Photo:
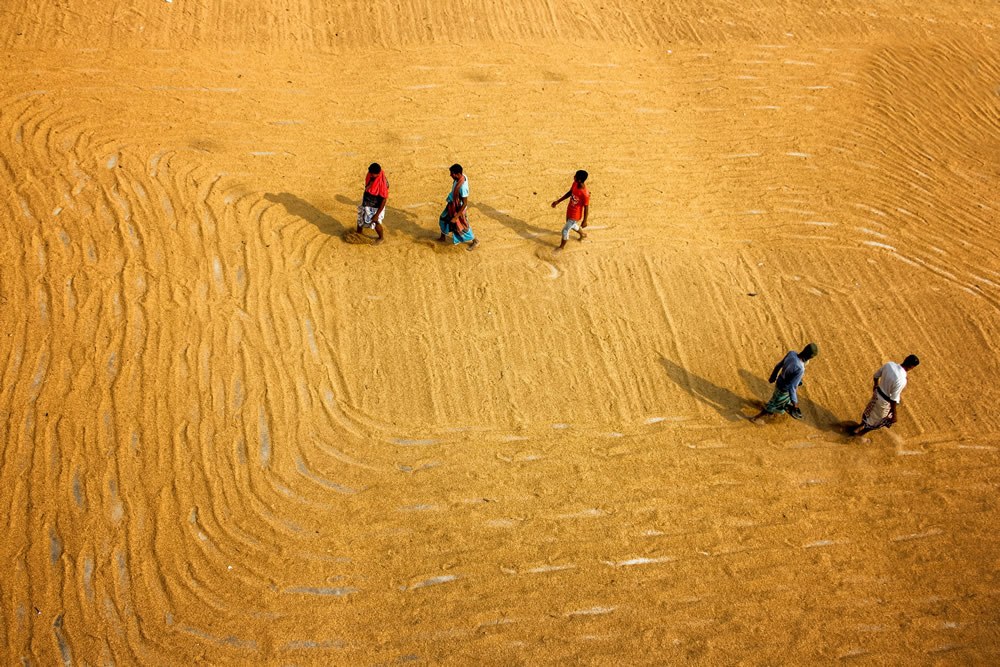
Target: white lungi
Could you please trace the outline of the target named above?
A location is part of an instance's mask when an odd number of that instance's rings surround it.
[[[358,211],[357,226],[371,229],[375,228],[376,223],[381,224],[385,214],[384,206],[376,221],[375,216],[378,209],[374,207],[366,207],[359,204]]]

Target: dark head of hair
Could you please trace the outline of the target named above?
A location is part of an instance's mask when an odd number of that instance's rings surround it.
[[[580,183],[584,183],[587,179],[589,175],[587,171],[583,170],[577,170],[574,177],[576,181]]]
[[[368,167],[368,172],[373,175],[378,175],[381,171],[381,166],[377,163],[373,163]]]
[[[800,352],[798,356],[803,360],[808,360],[817,356],[818,352],[818,346],[814,343],[810,343]]]
[[[450,173],[453,174],[461,174],[463,173],[463,169],[461,165],[456,163],[457,164],[453,164],[450,168]]]
[[[909,368],[916,367],[920,362],[916,355],[910,354],[904,360],[902,366]]]

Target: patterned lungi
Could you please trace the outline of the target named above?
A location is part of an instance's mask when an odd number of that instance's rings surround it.
[[[472,241],[475,237],[468,222],[466,214],[462,214],[458,216],[458,225],[450,221],[454,214],[452,205],[450,203],[442,212],[439,218],[439,226],[442,234],[446,236],[451,232],[453,235],[453,243],[456,244]]]
[[[775,389],[770,399],[763,409],[771,414],[779,414],[784,413],[791,403],[791,398],[789,393],[775,388]]]
[[[375,213],[379,210],[376,208],[359,205],[358,210],[357,226],[362,228],[366,227],[370,229],[375,229],[376,223],[381,223],[384,218],[385,212],[384,207],[376,220]]]
[[[875,390],[872,397],[864,411],[862,419],[863,424],[867,429],[872,430],[884,427],[891,427],[892,423],[891,416],[892,411],[890,403],[881,396],[877,390]]]

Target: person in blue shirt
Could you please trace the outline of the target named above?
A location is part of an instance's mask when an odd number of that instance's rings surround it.
[[[452,187],[447,198],[447,203],[439,218],[439,223],[441,234],[438,240],[446,243],[448,234],[452,234],[453,244],[468,243],[466,249],[470,251],[478,247],[479,241],[475,236],[468,221],[467,215],[469,191],[469,185],[467,176],[463,174],[463,169],[461,165],[455,164],[450,167],[450,175],[453,180]]]
[[[794,419],[802,419],[802,414],[798,406],[797,388],[801,385],[806,363],[818,354],[818,346],[814,343],[810,343],[801,352],[789,351],[785,356],[774,368],[769,378],[769,383],[775,384],[775,389],[770,399],[761,412],[753,418],[754,423],[762,424],[764,416],[788,412]]]

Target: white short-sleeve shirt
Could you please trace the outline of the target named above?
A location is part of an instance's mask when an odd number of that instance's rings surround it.
[[[900,403],[900,395],[907,382],[907,373],[900,364],[893,362],[889,362],[884,365],[872,376],[879,381],[879,388],[890,400]]]

